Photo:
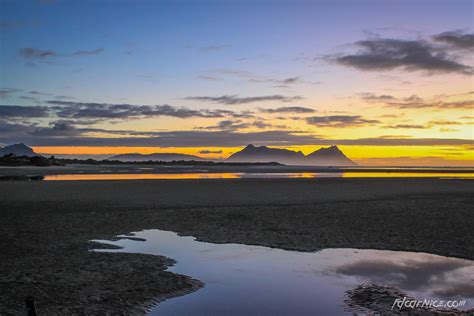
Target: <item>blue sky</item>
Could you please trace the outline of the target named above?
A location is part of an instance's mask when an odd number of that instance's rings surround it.
[[[225,94],[235,94],[233,82],[203,82],[198,78],[219,69],[249,69],[256,73],[285,77],[302,72],[309,73],[318,71],[305,69],[306,65],[294,61],[298,56],[317,57],[330,53],[340,45],[345,45],[361,38],[364,32],[379,32],[385,28],[404,29],[408,32],[438,33],[443,31],[468,27],[472,16],[472,1],[88,1],[6,1],[2,0],[1,21],[24,24],[2,30],[2,86],[21,87],[63,95],[68,93],[86,99],[119,101],[113,98],[129,98],[138,102],[152,101],[145,95],[159,97],[159,102],[171,102],[183,90],[189,93],[215,93],[216,86]],[[25,66],[25,60],[17,54],[21,47],[30,47],[69,54],[79,50],[91,50],[102,48],[103,52],[95,56],[68,57],[56,58],[53,65],[36,62],[36,67]],[[316,81],[335,75],[322,71],[313,75]],[[262,87],[247,85],[238,87],[249,94]],[[265,64],[261,59],[272,61]]]

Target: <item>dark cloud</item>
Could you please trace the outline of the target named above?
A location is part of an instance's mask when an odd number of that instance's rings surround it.
[[[43,106],[29,106],[7,105],[0,105],[0,118],[27,118],[48,117],[50,114],[50,108]]]
[[[449,31],[451,32],[446,32],[438,34],[433,36],[433,40],[451,45],[456,48],[463,49],[469,49],[474,48],[474,34],[470,33],[466,34],[461,31]]]
[[[474,140],[470,139],[426,138],[386,138],[382,137],[376,138],[350,139],[322,139],[313,134],[291,131],[272,131],[250,132],[222,131],[193,131],[143,132],[138,133],[131,131],[109,131],[89,129],[78,129],[73,134],[68,127],[57,127],[54,136],[45,136],[47,132],[39,130],[38,127],[19,124],[14,124],[0,120],[0,143],[8,144],[22,142],[32,146],[119,146],[142,147],[231,147],[244,146],[250,143],[258,145],[276,146],[299,145],[357,145],[380,146],[410,146],[414,145],[423,146],[445,145],[450,146],[463,145],[474,146]],[[118,135],[133,135],[133,137],[125,136],[112,138],[85,136],[83,135],[96,131],[114,133]],[[65,134],[73,135],[75,136],[60,136]],[[66,131],[61,133],[61,129]]]
[[[297,82],[301,79],[298,77],[291,77],[289,78],[288,78],[281,80],[281,83],[286,84],[292,84]]]
[[[19,54],[26,59],[44,59],[52,57],[66,57],[81,56],[96,55],[104,51],[103,47],[92,50],[78,50],[74,52],[66,54],[59,53],[55,51],[51,50],[45,50],[34,48],[28,47],[26,48],[22,48],[19,50]]]
[[[276,101],[285,102],[289,102],[304,99],[300,96],[294,96],[272,95],[265,96],[245,97],[240,97],[237,95],[224,95],[219,97],[203,96],[189,96],[184,99],[191,100],[207,102],[212,102],[222,104],[231,105],[252,103],[257,102]]]
[[[291,107],[282,107],[265,109],[261,108],[260,111],[266,113],[312,113],[316,112],[316,110],[309,108],[305,107],[293,106]]]
[[[202,150],[197,153],[201,154],[221,154],[224,152],[221,150]]]
[[[360,116],[338,115],[332,116],[317,116],[305,118],[307,123],[313,125],[320,127],[353,127],[373,125],[381,122],[377,120],[373,120],[365,119]]]
[[[127,119],[145,117],[150,117],[167,116],[181,118],[199,117],[208,118],[220,118],[225,116],[234,115],[238,116],[241,114],[226,110],[197,110],[181,107],[175,107],[168,105],[143,105],[121,104],[91,103],[87,103],[67,101],[49,100],[47,103],[54,106],[53,108],[58,116],[64,118],[89,118],[118,119]]]
[[[332,57],[335,62],[341,65],[352,67],[364,71],[380,71],[398,69],[402,69],[408,71],[422,71],[430,73],[451,73],[472,74],[473,70],[471,66],[465,65],[458,62],[451,58],[446,50],[436,47],[427,41],[419,40],[403,40],[383,38],[376,38],[367,40],[359,41],[354,43],[360,50],[355,53]]]
[[[306,144],[314,144],[316,138],[311,135],[304,135],[296,132],[280,131],[268,131],[244,133],[229,131],[183,131],[161,132],[152,132],[150,137],[121,137],[109,138],[77,136],[72,137],[52,136],[45,136],[33,135],[31,131],[27,131],[20,133],[17,128],[17,133],[8,135],[0,134],[0,143],[9,143],[24,142],[33,146],[129,146],[133,147],[137,146],[178,147],[195,147],[216,146],[227,147],[244,146],[250,143],[258,145],[269,145]],[[0,123],[0,130],[3,128]],[[23,126],[19,126],[18,128],[23,128]],[[76,132],[83,132],[79,130]]]

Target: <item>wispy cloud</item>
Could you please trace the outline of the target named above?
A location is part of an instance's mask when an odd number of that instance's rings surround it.
[[[388,125],[383,127],[383,128],[390,129],[422,129],[429,128],[429,126],[422,125],[418,124],[398,124],[394,125]]]
[[[337,128],[367,126],[372,125],[380,123],[380,120],[366,119],[361,116],[355,115],[357,116],[343,115],[335,115],[333,116],[315,116],[306,118],[306,122],[311,125],[314,125],[320,127],[333,127]]]
[[[300,96],[294,96],[272,95],[263,96],[245,97],[241,97],[237,95],[225,95],[216,97],[210,96],[189,96],[184,99],[190,100],[206,102],[212,102],[216,103],[229,105],[244,104],[258,102],[272,101],[289,102],[304,99]]]
[[[317,111],[311,108],[296,106],[289,106],[291,107],[287,107],[267,108],[262,108],[258,109],[262,112],[267,113],[303,113],[301,114],[308,113],[314,113]]]
[[[52,57],[68,57],[81,56],[96,55],[104,51],[103,47],[91,50],[78,50],[71,53],[60,53],[56,51],[52,50],[46,50],[28,47],[25,48],[21,48],[19,51],[20,56],[26,59],[44,59]]]
[[[416,95],[412,95],[408,97],[401,98],[389,95],[379,95],[368,93],[359,94],[360,98],[365,101],[375,103],[379,103],[387,106],[394,107],[402,109],[421,109],[425,108],[442,109],[471,109],[474,105],[474,99],[457,100],[439,99],[425,99],[420,97]]]

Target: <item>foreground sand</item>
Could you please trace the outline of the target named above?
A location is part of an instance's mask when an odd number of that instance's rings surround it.
[[[206,241],[243,243],[307,251],[312,251],[328,247],[345,247],[419,251],[474,260],[473,204],[474,180],[402,179],[241,179],[233,180],[67,181],[63,182],[0,182],[0,215],[3,223],[0,232],[0,314],[18,314],[24,312],[23,302],[26,295],[35,296],[39,313],[44,315],[119,312],[129,314],[143,314],[145,304],[198,289],[202,284],[196,280],[164,271],[173,260],[161,257],[147,255],[89,252],[95,246],[88,241],[92,239],[107,239],[119,234],[151,228],[170,230]]]

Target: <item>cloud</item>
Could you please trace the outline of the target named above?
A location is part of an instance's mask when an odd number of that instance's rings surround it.
[[[96,55],[104,51],[104,49],[102,48],[96,48],[98,49],[90,50],[79,50],[74,52],[70,54],[64,55],[65,56],[81,56]]]
[[[199,79],[210,81],[219,81],[223,79],[220,78],[215,76],[205,75],[200,75],[196,77]]]
[[[427,123],[430,125],[447,126],[458,125],[462,125],[462,123],[454,121],[444,120],[432,120]]]
[[[283,128],[285,126],[274,126],[273,124],[267,123],[261,120],[256,120],[252,122],[244,122],[241,120],[224,120],[217,123],[217,125],[208,126],[204,127],[199,127],[195,129],[214,130],[220,130],[235,131],[243,129],[251,128],[255,128],[262,129],[275,127],[279,128]]]
[[[356,145],[379,146],[424,146],[447,145],[451,146],[464,145],[474,146],[474,139],[438,138],[383,138],[385,137],[354,139],[320,139],[317,135],[295,131],[272,131],[250,132],[222,131],[179,131],[157,132],[110,131],[95,129],[76,129],[72,136],[63,136],[72,133],[67,127],[58,127],[55,132],[50,132],[50,136],[46,136],[47,132],[31,125],[14,124],[0,120],[0,143],[8,144],[22,142],[32,146],[111,146],[150,147],[231,147],[245,146],[250,143],[258,145],[276,146],[301,145]],[[83,136],[94,131],[106,132],[124,135],[128,134],[134,136],[110,137],[101,137]],[[55,129],[53,124],[49,129]]]
[[[49,57],[57,56],[58,55],[55,51],[49,50],[44,50],[32,48],[22,48],[19,50],[19,54],[23,57],[29,59],[41,59]]]
[[[474,34],[470,33],[471,34],[466,34],[461,31],[457,30],[455,31],[445,32],[432,36],[433,40],[451,45],[456,48],[461,49],[469,49],[474,48]]]
[[[391,125],[385,126],[382,128],[391,129],[422,129],[429,128],[428,126],[415,124],[398,124],[396,125]]]
[[[0,118],[29,118],[46,117],[50,116],[50,108],[43,106],[29,106],[7,105],[0,105]]]
[[[363,93],[359,93],[360,98],[363,100],[371,102],[385,102],[395,100],[397,99],[393,96],[389,95],[377,95],[372,93],[368,93],[367,92]]]
[[[316,110],[309,108],[305,107],[294,106],[290,107],[285,107],[271,108],[265,109],[261,108],[260,111],[266,113],[312,113],[316,112]]]
[[[73,137],[33,135],[30,129],[23,132],[17,132],[24,126],[18,126],[16,133],[10,134],[0,133],[0,143],[11,144],[9,143],[24,142],[33,146],[101,146],[162,147],[207,147],[211,146],[229,147],[244,146],[250,143],[261,145],[269,145],[306,144],[314,144],[315,138],[313,135],[303,135],[297,132],[279,131],[269,131],[242,133],[231,131],[182,131],[160,132],[152,132],[152,137],[116,137],[112,138],[75,136]],[[0,121],[0,130],[2,130],[2,125]],[[82,132],[79,128],[78,132]]]
[[[127,119],[145,117],[152,117],[165,116],[181,118],[199,117],[208,118],[219,118],[227,116],[232,116],[249,115],[226,110],[209,110],[205,109],[201,110],[196,110],[183,107],[174,107],[170,105],[143,105],[121,104],[93,103],[87,103],[67,101],[49,100],[47,103],[54,106],[53,108],[58,116],[64,118],[88,118],[92,119],[96,118],[109,119]]]
[[[202,150],[197,153],[201,154],[221,154],[224,152],[221,150]]]
[[[45,50],[34,48],[28,47],[26,48],[22,48],[19,50],[19,54],[26,59],[44,59],[52,57],[68,57],[81,56],[96,55],[104,51],[103,47],[92,50],[78,50],[74,52],[65,54],[61,53],[51,50]]]
[[[200,48],[200,51],[204,53],[209,53],[216,52],[233,47],[231,45],[227,45],[221,44],[223,45],[211,45],[203,47]]]
[[[365,101],[375,103],[381,103],[387,106],[394,107],[402,109],[418,109],[423,108],[446,109],[471,109],[474,105],[474,99],[458,100],[451,101],[449,100],[434,99],[430,100],[424,99],[416,95],[412,95],[408,97],[398,98],[393,96],[387,95],[377,95],[369,93],[362,93],[364,94],[359,94],[360,98]]]
[[[266,76],[258,75],[254,73],[245,70],[220,68],[214,71],[220,75],[229,76],[233,76],[247,81],[251,83],[267,83],[271,84],[275,87],[288,87],[291,85],[303,83],[310,84],[319,84],[322,82],[311,82],[303,80],[300,76],[295,76],[284,78],[274,78]],[[202,77],[208,77],[207,75]],[[214,77],[213,75],[209,77]]]
[[[449,128],[440,128],[440,132],[456,132],[460,130]]]
[[[360,116],[338,115],[332,116],[315,116],[306,118],[306,122],[311,125],[314,125],[320,127],[339,127],[337,128],[346,127],[354,127],[372,125],[376,124],[381,122],[378,120],[373,120],[365,119]]]
[[[413,138],[395,135],[370,138],[348,139],[324,139],[313,133],[287,130],[273,130],[254,132],[240,132],[233,130],[227,130],[205,131],[201,130],[181,131],[159,131],[139,132],[131,130],[112,130],[84,127],[80,127],[81,124],[87,125],[84,121],[58,120],[53,122],[46,126],[28,123],[15,123],[10,120],[8,121],[0,117],[0,143],[7,144],[22,142],[34,146],[111,146],[150,147],[229,147],[244,146],[250,143],[258,145],[276,146],[301,145],[356,145],[379,146],[434,146],[438,145],[453,146],[474,146],[474,139],[438,138]],[[99,133],[106,136],[96,137]]]
[[[301,79],[298,77],[289,77],[291,78],[287,78],[280,81],[281,83],[286,84],[292,84],[297,82]]]
[[[329,58],[341,65],[350,67],[365,71],[384,71],[398,69],[409,71],[423,71],[431,74],[436,73],[449,73],[472,74],[473,70],[471,66],[461,64],[450,57],[446,49],[436,47],[432,44],[423,40],[404,40],[384,38],[376,38],[366,40],[358,41],[353,44],[360,49],[355,53],[331,57]]]
[[[240,97],[237,95],[225,95],[216,97],[206,96],[190,96],[184,99],[190,100],[206,102],[212,102],[222,104],[231,105],[252,103],[257,102],[276,101],[285,102],[289,102],[304,99],[300,96],[294,96],[272,95],[264,96],[244,97]]]

